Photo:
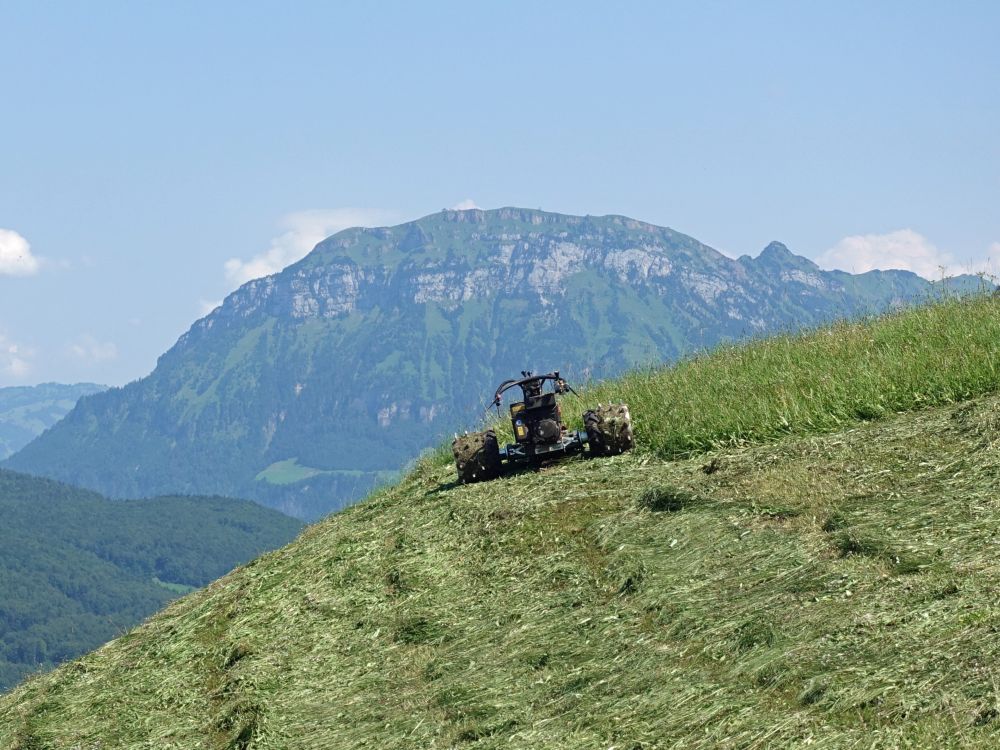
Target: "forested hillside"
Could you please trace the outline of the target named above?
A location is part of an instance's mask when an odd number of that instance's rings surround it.
[[[162,497],[138,501],[110,501],[97,494],[56,482],[0,470],[0,691],[8,688],[28,672],[47,668],[92,649],[124,631],[178,595],[204,585],[258,554],[288,542],[302,528],[299,522],[251,502],[214,497]]]

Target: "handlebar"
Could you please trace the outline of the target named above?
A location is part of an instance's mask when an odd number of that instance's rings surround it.
[[[522,371],[522,378],[518,379],[510,379],[502,382],[498,387],[495,393],[491,406],[495,406],[499,411],[503,393],[514,387],[521,386],[523,391],[523,386],[528,383],[538,383],[540,388],[542,383],[548,380],[554,381],[556,384],[554,390],[556,393],[561,394],[568,392],[578,395],[575,390],[562,379],[558,371],[553,372],[541,375],[532,375],[531,373]]]

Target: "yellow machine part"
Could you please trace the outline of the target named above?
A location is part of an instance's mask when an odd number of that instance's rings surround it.
[[[515,435],[518,440],[523,439],[527,437],[527,428],[523,425],[516,425],[516,416],[526,408],[523,402],[518,402],[511,405],[510,411],[512,419],[515,423]]]

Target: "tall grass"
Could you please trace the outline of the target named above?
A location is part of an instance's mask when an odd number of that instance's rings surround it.
[[[566,403],[567,415],[598,401],[625,401],[630,407],[640,448],[665,457],[683,456],[721,446],[771,440],[785,435],[825,432],[859,420],[878,419],[893,413],[963,400],[996,390],[1000,384],[1000,300],[990,296],[968,300],[945,300],[878,318],[838,323],[800,335],[782,335],[742,345],[727,346],[664,369],[631,372],[619,379],[591,386],[580,401]]]

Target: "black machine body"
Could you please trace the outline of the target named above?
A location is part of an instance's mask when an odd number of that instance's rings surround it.
[[[501,455],[509,461],[527,461],[582,451],[587,441],[587,433],[580,431],[569,431],[563,420],[557,397],[573,390],[560,375],[558,371],[541,375],[534,375],[528,371],[521,371],[522,378],[505,381],[497,388],[493,403],[499,411],[504,392],[519,386],[523,400],[512,403],[509,408],[515,442],[501,449]],[[544,387],[546,383],[552,383],[552,391],[545,392]]]
[[[558,397],[567,393],[576,393],[556,371],[539,376],[523,370],[520,378],[504,381],[496,390],[492,403],[500,416],[504,393],[514,388],[520,388],[522,399],[511,404],[509,410],[515,441],[500,448],[494,428],[455,436],[452,446],[459,482],[466,483],[488,481],[502,476],[505,470],[518,466],[535,465],[565,456],[584,452],[591,457],[613,456],[631,450],[634,445],[630,413],[625,403],[601,404],[583,413],[584,430],[570,430],[563,421]]]

